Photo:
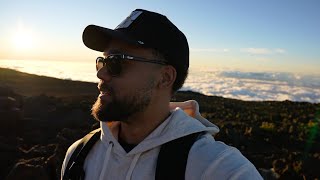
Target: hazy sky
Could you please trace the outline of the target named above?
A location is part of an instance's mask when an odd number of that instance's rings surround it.
[[[190,47],[191,65],[203,65],[215,68],[227,68],[254,71],[283,71],[296,72],[319,73],[320,65],[320,0],[237,0],[231,1],[213,0],[201,1],[147,0],[127,1],[121,0],[117,1],[97,0],[86,1],[82,0],[57,0],[53,1],[45,0],[14,0],[10,1],[0,0],[0,59],[29,59],[81,61],[95,61],[95,57],[102,54],[99,52],[95,52],[85,47],[82,42],[82,32],[87,25],[94,24],[110,28],[114,28],[135,9],[140,8],[158,12],[167,16],[187,37]]]

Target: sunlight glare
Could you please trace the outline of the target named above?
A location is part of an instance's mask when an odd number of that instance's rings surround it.
[[[12,42],[15,49],[19,51],[28,50],[32,49],[34,45],[33,41],[34,41],[32,34],[32,32],[28,29],[24,28],[21,24],[18,29],[16,31],[13,36],[13,40]]]

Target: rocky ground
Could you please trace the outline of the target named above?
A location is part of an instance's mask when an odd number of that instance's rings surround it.
[[[63,80],[31,75],[10,70],[0,68],[0,158],[1,162],[0,169],[0,179],[49,179],[60,179],[60,168],[67,149],[74,141],[82,137],[88,132],[98,127],[97,123],[90,115],[90,109],[97,96],[96,84]],[[179,92],[172,101],[181,101],[194,99],[199,102],[202,115],[219,126],[221,131],[215,138],[236,147],[258,168],[260,173],[267,179],[313,179],[320,178],[318,167],[320,163],[320,138],[319,131],[320,105],[303,102],[292,102],[288,101],[278,102],[251,102],[204,95],[192,92]]]

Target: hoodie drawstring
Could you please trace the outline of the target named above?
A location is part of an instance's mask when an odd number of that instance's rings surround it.
[[[130,180],[132,175],[132,173],[139,158],[141,154],[141,153],[137,154],[136,154],[133,159],[130,165],[129,169],[127,173],[126,178],[125,180]]]
[[[110,141],[109,144],[108,148],[106,152],[105,159],[104,161],[102,170],[100,175],[99,180],[103,180],[103,178],[104,178],[107,166],[107,164],[108,164],[111,152],[112,149],[114,145],[113,142]]]

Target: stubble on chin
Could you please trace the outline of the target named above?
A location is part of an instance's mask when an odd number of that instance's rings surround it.
[[[107,102],[104,101],[99,98],[97,100],[93,105],[91,111],[92,109],[92,113],[91,113],[96,120],[105,122],[120,121],[124,121],[128,120],[129,117],[136,113],[143,112],[149,105],[151,101],[152,93],[154,87],[154,83],[153,79],[150,79],[150,80],[146,86],[138,89],[136,89],[131,93],[126,95],[121,98],[117,98],[117,97],[113,95],[111,101]]]
[[[99,97],[96,102],[93,105],[91,110],[92,112],[91,113],[96,120],[104,122],[123,121],[124,121],[128,118],[130,113],[127,110],[126,112],[127,107],[120,103],[116,101],[109,102],[107,103],[102,100]]]

